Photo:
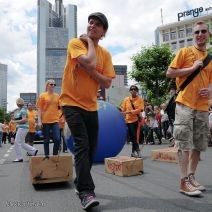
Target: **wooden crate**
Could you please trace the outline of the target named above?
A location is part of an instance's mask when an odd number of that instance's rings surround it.
[[[151,158],[152,160],[161,161],[165,162],[178,163],[178,157],[177,152],[179,151],[175,148],[163,148],[165,149],[160,149],[152,150],[151,153]]]
[[[137,158],[125,156],[119,156],[117,157],[105,158],[105,171],[108,173],[113,174],[119,176],[130,176],[139,175],[143,173],[143,159],[141,158]]]
[[[72,180],[73,175],[73,171],[72,156],[70,155],[65,155],[61,156],[49,156],[49,158],[45,158],[44,156],[35,156],[30,157],[29,163],[30,175],[32,184],[55,183],[53,182],[63,182]]]

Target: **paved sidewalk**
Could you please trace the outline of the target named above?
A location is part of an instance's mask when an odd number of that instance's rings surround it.
[[[127,177],[120,177],[104,173],[103,169],[103,165],[95,165],[92,170],[96,186],[96,192],[97,196],[100,200],[101,204],[98,210],[94,211],[106,211],[139,212],[144,211],[148,212],[153,211],[158,211],[177,212],[181,211],[185,212],[194,211],[212,211],[212,183],[211,179],[212,175],[212,148],[209,148],[207,152],[202,154],[200,163],[196,174],[197,178],[202,184],[206,186],[207,191],[203,193],[202,197],[198,197],[192,198],[179,193],[179,170],[177,164],[164,162],[151,161],[150,155],[152,149],[164,148],[169,147],[167,143],[162,145],[156,145],[152,146],[148,145],[144,146],[142,153],[144,160],[144,174],[139,176]],[[126,144],[120,155],[130,155],[131,146]]]

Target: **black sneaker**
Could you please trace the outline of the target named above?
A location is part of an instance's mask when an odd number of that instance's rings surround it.
[[[92,194],[88,194],[84,195],[81,199],[81,201],[82,209],[87,210],[91,208],[95,207],[99,205],[99,201],[96,200],[94,195]]]

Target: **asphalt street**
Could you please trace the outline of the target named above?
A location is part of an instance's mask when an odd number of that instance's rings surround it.
[[[192,198],[179,193],[179,170],[177,164],[164,162],[151,161],[151,150],[161,148],[167,148],[168,142],[161,145],[145,145],[142,151],[144,163],[144,172],[142,175],[127,177],[121,177],[105,173],[105,169],[104,164],[95,164],[92,169],[92,173],[96,187],[96,194],[101,205],[90,211],[119,212],[157,212],[192,212],[190,211],[207,212],[212,211],[212,146],[206,152],[201,155],[201,160],[196,175],[197,179],[206,187],[207,191],[200,197]],[[8,143],[0,149],[0,212],[79,212],[83,211],[80,206],[80,202],[74,191],[73,182],[41,185],[35,187],[31,184],[29,174],[29,158],[23,149],[24,163],[13,163],[14,155],[13,148]],[[123,149],[119,155],[130,155],[131,145],[125,145]],[[39,150],[38,155],[43,155],[43,148],[42,144],[36,144]]]

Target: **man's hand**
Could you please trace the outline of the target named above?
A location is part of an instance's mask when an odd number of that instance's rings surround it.
[[[196,60],[193,65],[192,68],[194,72],[197,68],[204,66],[203,65],[203,61],[201,60]]]
[[[209,88],[203,88],[199,90],[199,96],[204,98],[208,98],[210,93],[209,90]]]
[[[92,41],[87,34],[84,34],[80,35],[79,39],[84,42],[87,43],[90,41]]]

